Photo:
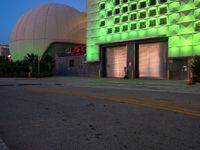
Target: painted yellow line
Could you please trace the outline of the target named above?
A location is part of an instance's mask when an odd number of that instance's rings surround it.
[[[145,107],[149,107],[158,109],[170,111],[175,112],[182,113],[188,115],[199,117],[200,117],[200,111],[193,110],[191,109],[183,108],[175,106],[171,106],[160,104],[156,101],[148,100],[147,101],[136,99],[130,98],[132,99],[117,97],[100,96],[96,95],[96,96],[94,95],[82,94],[80,95],[83,96],[93,98],[99,99],[110,100],[117,102],[121,102],[129,104],[145,106]]]
[[[44,92],[48,93],[52,93],[65,95],[70,96],[77,96],[93,98],[93,99],[108,100],[117,102],[130,104],[134,105],[138,105],[151,108],[163,110],[180,113],[187,115],[198,117],[200,117],[200,105],[198,104],[185,103],[168,101],[149,100],[143,99],[129,98],[117,96],[113,96],[103,95],[95,93],[85,93],[77,91],[76,92],[68,90],[61,88],[39,88],[29,87],[27,90],[34,92],[44,93]]]

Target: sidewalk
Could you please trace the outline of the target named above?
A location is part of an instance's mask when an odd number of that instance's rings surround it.
[[[45,85],[52,86],[56,86],[60,85],[68,87],[68,86],[72,87],[93,88],[118,89],[126,90],[147,91],[155,91],[175,93],[200,94],[200,83],[198,83],[194,85],[188,85],[186,81],[178,80],[162,80],[142,79],[126,80],[122,79],[108,78],[91,78],[83,77],[85,78],[77,77],[52,77],[50,78],[37,78],[39,79],[33,78],[0,78],[0,87],[15,86],[47,86]]]
[[[1,138],[0,139],[0,150],[10,150],[8,148]]]

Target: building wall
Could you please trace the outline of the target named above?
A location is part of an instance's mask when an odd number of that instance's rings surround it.
[[[56,56],[55,59],[55,65],[54,74],[58,76],[72,76],[89,77],[97,77],[99,76],[98,72],[99,66],[99,64],[95,63],[86,63],[86,59],[85,56],[61,56],[63,57]]]
[[[71,54],[71,52],[69,52],[69,49],[76,47],[81,47],[81,46],[85,47],[86,46],[82,44],[63,43],[55,42],[57,43],[52,43],[47,50],[45,54],[50,55],[55,59],[55,64],[54,73],[55,75],[64,76],[72,76],[93,77],[97,77],[98,75],[99,64],[95,63],[87,63],[86,61],[85,52],[85,48],[84,49],[84,53],[82,56],[81,54],[75,55]]]
[[[200,30],[198,27],[200,24],[200,0],[166,0],[166,2],[161,3],[160,0],[156,0],[156,5],[151,5],[149,4],[151,0],[139,0],[135,1],[131,0],[121,0],[119,5],[114,4],[116,0],[88,0],[87,5],[87,61],[91,62],[94,61],[99,61],[99,45],[108,43],[146,38],[157,37],[168,37],[168,57],[172,58],[179,57],[187,57],[195,55],[200,55]],[[146,7],[142,8],[143,2],[146,2]],[[115,15],[115,13],[119,8],[119,13]],[[116,21],[119,17],[119,23],[116,23]],[[154,10],[156,14],[153,15]],[[109,13],[111,14],[109,17]]]
[[[8,57],[9,53],[10,55],[9,50],[9,46],[7,45],[0,45],[0,56],[7,57]]]
[[[59,57],[57,56],[55,60],[56,63],[54,64],[56,65],[55,68],[55,75],[73,76],[85,76],[87,73],[87,69],[85,64],[84,63],[85,59],[84,56],[69,56]]]

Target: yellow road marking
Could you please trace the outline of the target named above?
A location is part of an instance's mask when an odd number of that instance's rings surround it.
[[[103,95],[95,93],[85,93],[77,91],[76,92],[67,90],[62,88],[36,88],[30,87],[26,90],[29,90],[33,92],[38,92],[43,93],[43,92],[60,94],[65,95],[87,97],[95,99],[106,100],[114,101],[117,102],[130,104],[134,105],[138,105],[151,108],[169,111],[180,113],[187,115],[198,117],[200,117],[200,104],[195,104],[179,102],[166,101],[150,100],[143,99],[129,98],[117,96],[113,96]]]

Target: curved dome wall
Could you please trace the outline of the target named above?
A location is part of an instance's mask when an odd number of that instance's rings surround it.
[[[27,53],[33,53],[41,55],[47,50],[51,43],[58,42],[70,43],[85,44],[86,34],[86,16],[77,10],[65,5],[61,4],[56,4],[48,4],[32,9],[21,17],[17,23],[11,35],[10,43],[10,47],[11,53],[13,60],[19,60],[24,58]]]

